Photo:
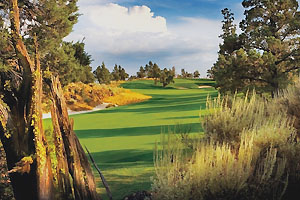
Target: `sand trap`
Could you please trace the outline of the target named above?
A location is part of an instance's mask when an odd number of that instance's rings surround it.
[[[104,103],[102,104],[101,104],[95,107],[94,109],[85,111],[76,111],[68,110],[68,114],[71,115],[81,114],[93,112],[105,109],[110,103]],[[44,113],[43,115],[43,119],[51,118],[51,113]]]
[[[204,85],[205,86],[198,86],[199,89],[210,88],[212,88],[212,86],[208,86]]]
[[[181,87],[177,87],[177,89],[184,90],[188,89],[187,88]]]

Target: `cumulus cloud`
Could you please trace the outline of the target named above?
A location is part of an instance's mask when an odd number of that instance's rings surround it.
[[[124,7],[114,3],[110,3],[103,6],[100,5],[96,6],[89,6],[85,7],[82,11],[87,17],[90,22],[96,27],[107,30],[122,32],[140,32],[161,33],[167,31],[166,20],[165,18],[158,16],[154,17],[154,14],[149,7],[145,6],[136,6],[129,8]]]
[[[94,0],[83,0],[80,4],[80,11],[83,15],[79,18],[79,23],[75,26],[74,31],[66,40],[71,40],[75,41],[84,38],[88,52],[90,53],[95,61],[93,65],[99,65],[103,60],[109,65],[116,63],[123,65],[129,72],[133,73],[142,65],[151,60],[158,63],[162,67],[170,67],[174,66],[181,67],[191,70],[200,69],[203,75],[209,67],[215,62],[217,55],[219,41],[218,36],[221,30],[221,22],[202,18],[189,18],[183,17],[178,19],[177,23],[167,24],[166,18],[154,14],[148,6],[136,6],[128,8],[114,3],[109,3],[105,0],[100,3],[96,4]]]

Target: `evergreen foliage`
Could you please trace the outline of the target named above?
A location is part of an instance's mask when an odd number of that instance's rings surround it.
[[[104,62],[102,62],[102,65],[97,67],[97,69],[93,72],[96,78],[100,84],[109,84],[111,80],[111,75],[109,71],[105,66]]]
[[[142,65],[137,73],[137,77],[140,78],[145,78],[146,76],[146,71],[143,67]]]
[[[129,74],[127,74],[124,68],[122,68],[119,64],[119,66],[116,64],[113,69],[112,74],[111,72],[112,78],[112,80],[116,81],[125,80],[129,77]]]
[[[199,78],[200,76],[200,74],[198,70],[196,70],[193,74],[193,78]]]
[[[245,9],[245,19],[239,24],[242,32],[239,36],[236,32],[236,27],[233,23],[234,18],[232,13],[227,9],[221,10],[224,16],[223,25],[223,33],[220,37],[224,40],[220,47],[219,56],[217,61],[209,72],[212,78],[216,80],[217,86],[221,92],[225,92],[246,91],[250,88],[256,88],[258,92],[268,92],[274,95],[278,89],[286,87],[291,82],[292,78],[297,72],[299,68],[299,62],[300,56],[298,51],[300,38],[299,34],[300,28],[300,13],[298,10],[298,2],[294,0],[283,1],[279,0],[270,1],[244,0],[242,4]]]
[[[48,69],[55,74],[59,75],[62,85],[64,86],[72,82],[77,82],[90,83],[95,81],[94,77],[91,71],[92,69],[90,66],[91,60],[91,56],[87,54],[84,50],[84,43],[76,42],[77,43],[67,42],[62,42],[61,46],[56,48],[45,56],[45,65],[44,70]]]
[[[170,69],[168,70],[167,68],[163,68],[165,69],[161,70],[160,77],[160,83],[164,84],[163,85],[163,87],[165,87],[171,83],[174,83],[174,75],[172,70]]]

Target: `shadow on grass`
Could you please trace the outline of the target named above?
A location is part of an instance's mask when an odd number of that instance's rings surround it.
[[[155,135],[168,132],[168,130],[173,130],[176,125],[175,124],[173,125],[166,125],[138,127],[119,128],[109,129],[97,129],[79,130],[75,130],[76,134],[79,138],[79,139],[94,138],[116,137],[129,136],[136,136],[151,135]],[[188,123],[182,125],[190,127],[192,133],[193,132],[200,132],[202,131],[201,124],[199,123]]]
[[[154,95],[153,98],[147,101],[135,104],[136,105],[133,109],[132,106],[123,106],[116,108],[111,108],[94,112],[86,113],[83,115],[87,115],[99,113],[118,113],[127,112],[146,113],[144,114],[152,113],[175,112],[198,110],[201,108],[205,108],[206,106],[206,98],[207,94],[205,93],[201,93],[197,94],[194,94],[185,96],[181,95]],[[217,96],[217,94],[212,92],[211,96],[213,97]],[[162,106],[155,106],[157,105],[164,105]]]
[[[163,88],[162,86],[158,85],[154,85],[154,80],[153,82],[147,81],[143,82],[139,81],[130,81],[132,82],[125,83],[124,82],[121,86],[126,89],[160,89],[158,90],[165,89],[176,89],[172,87],[167,87]]]
[[[206,79],[201,79],[198,81],[202,81],[200,82],[195,82],[195,84],[200,86],[201,85],[202,86],[207,85],[205,86],[210,86],[214,87],[216,85],[215,81]]]
[[[163,118],[166,119],[172,119],[176,120],[185,119],[193,119],[198,118],[200,121],[200,117],[198,116],[182,116],[178,117],[173,117]]]
[[[120,199],[126,195],[137,191],[144,190],[148,190],[151,188],[151,184],[150,177],[154,175],[153,154],[153,150],[146,150],[128,149],[126,150],[120,150],[108,151],[92,153],[92,155],[96,161],[97,164],[102,171],[109,185],[114,198],[115,199]],[[100,178],[96,175],[96,180],[99,188],[103,188]],[[102,197],[106,200],[106,196],[103,190]],[[96,171],[93,172],[96,174]],[[127,189],[130,188],[130,191]]]
[[[138,168],[149,167],[153,167],[153,150],[146,150],[128,149],[124,149],[122,150],[117,150],[98,152],[91,153],[97,164],[104,170],[115,170],[125,168],[140,167]]]

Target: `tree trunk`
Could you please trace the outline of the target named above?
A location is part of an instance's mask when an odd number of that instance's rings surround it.
[[[18,0],[10,0],[10,19],[12,39],[16,54],[18,58],[18,65],[22,67],[23,71],[22,82],[19,90],[12,93],[5,93],[3,99],[1,123],[1,139],[6,153],[8,169],[10,170],[10,175],[16,199],[49,199],[52,195],[52,182],[51,165],[42,124],[41,111],[42,80],[38,55],[36,54],[35,64],[31,59],[23,42],[20,32],[20,18],[18,4]]]
[[[56,189],[59,194],[58,195],[63,199],[68,200],[72,200],[74,199],[74,195],[72,189],[71,180],[70,180],[68,164],[67,159],[67,155],[65,149],[65,148],[58,121],[56,107],[52,103],[51,112],[53,128],[53,139],[55,147],[57,160],[56,172],[54,176],[56,177],[57,181],[57,187]]]
[[[100,199],[96,192],[96,186],[95,182],[89,162],[83,149],[81,146],[77,137],[73,130],[73,120],[70,120],[68,116],[67,107],[64,99],[63,92],[58,77],[52,77],[50,85],[50,89],[54,106],[52,110],[52,120],[54,120],[55,130],[60,130],[58,134],[62,136],[63,141],[67,157],[69,171],[73,179],[73,184],[75,196],[75,200],[83,200],[87,199],[92,200],[96,200]]]
[[[51,92],[53,100],[52,117],[54,129],[53,140],[55,147],[56,158],[52,164],[48,147],[49,145],[43,128],[42,111],[42,96],[43,92],[42,88],[43,84],[37,41],[35,39],[35,60],[31,60],[20,32],[20,17],[18,4],[18,0],[10,0],[10,12],[11,36],[14,50],[17,57],[18,66],[14,68],[21,74],[18,87],[1,91],[2,99],[0,97],[0,136],[6,155],[7,164],[14,192],[14,195],[17,200],[22,199],[35,200],[57,199],[96,200],[100,199],[97,195],[95,181],[87,158],[73,130],[73,123],[69,120],[66,105],[64,101],[63,93],[58,79],[52,79]],[[69,177],[72,176],[73,180]]]

